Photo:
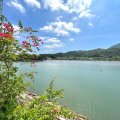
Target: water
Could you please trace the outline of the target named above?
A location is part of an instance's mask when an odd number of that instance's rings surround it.
[[[42,62],[38,62],[34,64],[36,65],[31,66],[30,63],[22,63],[17,63],[20,68],[22,72],[31,71],[36,71],[37,73],[35,82],[33,83],[34,89],[35,92],[41,94],[48,86],[51,80],[55,79],[55,88],[63,88],[64,90],[64,98],[61,102],[61,104],[66,104],[75,111],[84,115],[88,116],[89,120],[120,120],[120,62],[108,62],[88,61],[46,61]]]

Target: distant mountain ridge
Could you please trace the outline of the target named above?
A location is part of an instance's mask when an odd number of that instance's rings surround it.
[[[120,43],[117,44],[110,47],[111,48],[120,48]]]
[[[120,61],[120,43],[115,45],[114,45],[107,49],[102,49],[100,48],[92,50],[83,50],[71,51],[64,53],[48,54],[41,55],[42,58],[46,59],[65,60],[108,60],[106,61],[111,60],[115,60]]]
[[[100,48],[92,50],[81,50],[73,51],[69,51],[65,53],[61,53],[49,54],[42,54],[38,55],[34,54],[32,55],[28,54],[28,55],[31,59],[32,60],[91,60],[106,61],[120,61],[120,43],[115,45],[114,45],[107,49],[100,49]],[[19,61],[22,60],[21,58]]]

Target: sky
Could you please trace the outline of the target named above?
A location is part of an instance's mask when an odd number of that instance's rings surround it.
[[[40,50],[39,52],[40,54],[45,53],[54,53],[71,51],[76,50],[89,50],[99,48],[108,48],[113,45],[119,43],[120,43],[120,0],[4,0],[4,7],[3,12],[8,19],[13,23],[14,27],[17,27],[18,21],[20,19],[25,27],[31,26],[34,29],[38,30],[37,36],[43,40],[44,44],[40,46]]]

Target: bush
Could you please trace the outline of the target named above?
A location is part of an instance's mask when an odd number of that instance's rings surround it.
[[[62,95],[62,90],[53,91],[53,83],[52,81],[49,87],[46,91],[46,93],[41,96],[37,97],[37,98],[27,102],[27,105],[26,102],[20,105],[18,98],[25,92],[27,88],[27,84],[25,84],[24,79],[25,75],[27,75],[31,78],[31,74],[19,74],[18,76],[19,69],[15,66],[14,66],[13,62],[19,59],[20,60],[29,60],[29,57],[26,56],[26,54],[31,52],[32,54],[33,48],[34,47],[36,47],[38,51],[39,49],[39,45],[43,43],[42,42],[41,39],[39,39],[32,33],[37,32],[30,27],[26,28],[23,27],[23,26],[20,20],[19,22],[19,30],[14,30],[14,29],[11,23],[2,15],[0,18],[1,20],[0,26],[1,24],[0,31],[0,61],[1,59],[0,66],[0,120],[53,120],[58,117],[60,116],[64,116],[66,118],[74,118],[75,114],[67,108],[66,107],[58,106],[58,98],[63,96]],[[17,35],[21,36],[25,36],[25,40],[23,40],[21,44],[20,44],[18,40],[16,40],[17,33],[20,33]]]

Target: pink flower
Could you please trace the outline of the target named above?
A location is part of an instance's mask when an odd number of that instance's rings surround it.
[[[9,34],[3,33],[0,33],[0,37],[10,38],[14,38]]]
[[[3,25],[9,32],[13,32],[14,29],[6,23],[3,23]]]
[[[22,45],[27,48],[28,48],[28,43],[25,39],[23,42],[22,40]]]
[[[34,46],[39,46],[39,44],[38,43],[34,43]]]
[[[28,45],[25,45],[26,48],[28,48]]]
[[[24,41],[22,41],[22,45],[25,45],[27,43],[24,39]]]

